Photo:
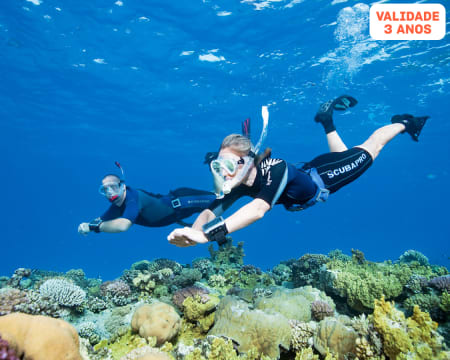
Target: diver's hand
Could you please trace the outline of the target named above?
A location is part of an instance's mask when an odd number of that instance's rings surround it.
[[[79,225],[78,230],[79,234],[83,235],[87,235],[90,231],[89,227],[89,223],[84,222]]]
[[[202,231],[196,230],[192,228],[188,227],[176,229],[171,232],[167,238],[170,243],[175,245],[179,247],[184,247],[193,246],[199,243],[204,243],[208,242],[208,240]]]

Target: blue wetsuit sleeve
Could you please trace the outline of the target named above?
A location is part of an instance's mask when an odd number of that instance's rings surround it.
[[[120,210],[117,206],[111,205],[108,209],[100,218],[103,221],[107,221],[115,219],[119,217],[120,215]]]
[[[266,158],[261,162],[260,167],[262,173],[261,188],[259,192],[255,197],[266,201],[272,208],[278,200],[285,189],[287,184],[288,176],[288,170],[287,165],[285,161],[280,159]]]

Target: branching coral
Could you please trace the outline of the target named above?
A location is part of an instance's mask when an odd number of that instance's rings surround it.
[[[292,349],[297,352],[303,350],[301,349],[309,348],[313,346],[313,336],[316,329],[316,322],[303,322],[295,320],[288,320],[292,330],[291,345]]]
[[[47,297],[55,301],[60,305],[69,307],[73,307],[81,305],[86,298],[86,294],[84,290],[68,281],[61,279],[49,279],[40,286],[39,291],[42,296]]]

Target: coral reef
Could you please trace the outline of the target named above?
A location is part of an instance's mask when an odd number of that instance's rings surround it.
[[[145,304],[136,309],[131,322],[132,331],[139,333],[139,335],[145,339],[156,336],[157,344],[160,345],[167,341],[171,340],[178,332],[180,328],[181,319],[173,307],[167,304],[160,302],[149,305]]]
[[[286,260],[266,271],[249,264],[244,265],[242,242],[235,247],[230,239],[216,250],[211,247],[211,258],[194,259],[192,266],[167,259],[145,260],[135,263],[116,280],[103,282],[99,279],[88,279],[82,269],[72,269],[66,273],[18,268],[12,278],[0,277],[0,333],[8,342],[8,349],[19,349],[17,357],[24,357],[21,347],[30,345],[15,342],[8,331],[1,329],[2,320],[12,316],[30,314],[60,317],[74,325],[79,333],[70,327],[58,332],[68,341],[72,341],[72,349],[80,341],[80,348],[66,359],[115,360],[149,359],[180,360],[271,360],[280,358],[284,360],[341,360],[345,359],[374,360],[417,360],[450,358],[443,341],[450,343],[450,300],[449,289],[450,275],[445,267],[430,264],[423,254],[409,249],[397,262],[387,261],[380,263],[368,261],[361,251],[352,249],[352,256],[345,255],[339,250],[333,250],[328,255],[306,254],[297,259]],[[47,349],[45,360],[62,359],[59,348]],[[54,326],[47,324],[49,318],[41,316],[40,329],[48,329],[51,336],[55,335]],[[397,307],[383,299],[396,299]],[[36,325],[27,322],[26,328],[35,329]],[[8,354],[3,349],[0,341],[0,354]]]

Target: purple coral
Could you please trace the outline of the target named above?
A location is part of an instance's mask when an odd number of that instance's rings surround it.
[[[194,286],[189,286],[191,287],[186,287],[179,290],[174,293],[172,301],[179,309],[183,309],[183,303],[186,298],[198,295],[201,297],[203,302],[207,302],[209,299],[208,295],[209,291],[203,288]]]
[[[432,279],[428,282],[428,285],[430,285],[438,289],[443,292],[444,291],[450,292],[450,275],[445,275],[447,276],[442,276],[436,277]]]
[[[330,305],[329,304],[325,302],[320,300],[316,300],[311,303],[311,311],[312,315],[315,320],[320,321],[324,319],[326,317],[332,316],[334,315],[334,311]]]
[[[20,360],[16,353],[13,349],[9,347],[9,343],[5,340],[0,337],[0,359],[3,360]]]
[[[131,290],[129,285],[125,282],[121,280],[116,280],[112,281],[108,281],[103,283],[100,287],[101,294],[107,298],[107,299],[112,301],[116,305],[121,306],[125,305],[129,302],[129,298],[131,294]]]

